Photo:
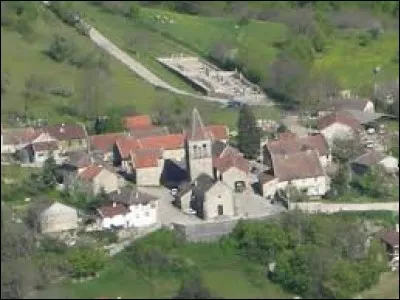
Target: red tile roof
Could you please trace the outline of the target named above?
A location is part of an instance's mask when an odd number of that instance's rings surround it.
[[[86,168],[79,174],[79,178],[80,178],[85,181],[90,181],[94,179],[103,169],[103,167],[96,165],[91,165]]]
[[[381,240],[387,244],[391,245],[392,246],[399,246],[399,232],[396,232],[396,230],[390,230],[385,232],[384,232],[381,237]]]
[[[3,143],[6,145],[15,145],[27,143],[31,142],[41,134],[41,130],[35,130],[35,129],[31,127],[26,127],[28,128],[11,128],[3,129],[2,133],[3,135]]]
[[[124,126],[128,129],[134,129],[149,128],[153,126],[152,123],[150,116],[146,115],[136,115],[138,116],[133,116],[125,117],[123,121],[124,121]]]
[[[113,145],[114,145],[118,138],[122,137],[125,135],[122,133],[106,133],[108,134],[93,135],[89,137],[91,146],[93,150],[99,150],[104,152],[108,152],[112,150]]]
[[[117,203],[116,202],[114,206],[113,204],[100,207],[98,210],[100,213],[102,217],[106,217],[110,218],[119,215],[124,215],[128,213],[129,211],[129,210],[125,205]]]
[[[338,123],[346,125],[350,127],[354,130],[362,129],[361,128],[361,126],[359,122],[349,113],[345,111],[338,111],[318,119],[317,124],[318,129],[323,129],[335,123]]]
[[[279,138],[280,140],[287,139],[296,139],[297,137],[297,135],[296,134],[289,131],[285,132],[284,132],[280,134],[279,133]]]
[[[140,149],[133,152],[131,153],[132,161],[133,164],[136,169],[158,167],[158,159],[162,158],[162,151],[159,149]]]
[[[83,127],[79,125],[75,124],[59,124],[61,125],[48,126],[43,128],[43,132],[48,132],[51,136],[61,141],[66,140],[78,139],[82,139],[86,138],[86,133]]]
[[[163,149],[168,150],[179,149],[184,147],[184,135],[182,134],[168,134],[170,135],[157,136],[153,136],[140,139],[139,139],[141,147],[141,148],[148,149]]]
[[[132,137],[119,137],[121,138],[117,138],[116,143],[117,148],[122,158],[125,159],[129,157],[131,151],[142,148],[138,140]]]
[[[317,135],[303,137],[299,139],[299,141],[302,146],[306,146],[310,149],[314,149],[318,151],[319,156],[326,155],[329,153],[329,147],[326,140],[322,134],[315,134]]]
[[[48,141],[46,142],[40,142],[34,143],[32,144],[32,148],[35,152],[38,151],[52,151],[58,149],[58,145],[56,141]]]
[[[216,169],[223,173],[230,169],[230,168],[235,167],[240,170],[241,170],[246,173],[250,172],[249,171],[250,165],[248,161],[241,155],[225,155],[225,156],[214,158],[213,164]]]
[[[214,140],[224,140],[228,139],[229,135],[229,129],[227,126],[223,125],[210,125],[205,127],[209,134],[212,138]]]
[[[144,128],[139,128],[130,130],[130,135],[133,137],[138,138],[142,138],[152,136],[168,135],[169,133],[169,131],[167,127],[166,127],[152,126],[154,127]]]
[[[274,174],[281,181],[287,181],[295,179],[299,179],[312,178],[326,175],[323,170],[317,154],[315,150],[307,150],[309,151],[295,153],[290,155],[278,155],[272,156],[272,162]]]

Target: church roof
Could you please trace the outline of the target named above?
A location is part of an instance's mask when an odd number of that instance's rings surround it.
[[[193,140],[201,140],[210,139],[210,133],[206,129],[199,113],[197,109],[198,108],[194,108],[192,114],[192,124],[187,136],[188,139]]]

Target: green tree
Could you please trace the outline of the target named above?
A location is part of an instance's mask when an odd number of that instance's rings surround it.
[[[54,188],[57,182],[57,166],[54,157],[51,155],[50,157],[46,159],[43,165],[43,167],[41,175],[41,179],[44,185],[49,188]]]
[[[200,274],[196,273],[195,273],[188,277],[190,278],[185,278],[182,283],[177,295],[173,298],[175,299],[214,299],[210,292],[204,284]]]
[[[52,59],[57,62],[64,62],[74,54],[76,50],[76,47],[73,41],[66,38],[58,34],[54,34],[50,45],[46,52],[47,55]]]
[[[344,164],[349,162],[350,160],[355,158],[363,153],[363,148],[358,138],[347,138],[345,139],[335,139],[333,142],[332,151],[332,155],[339,163],[343,163]]]
[[[71,249],[67,255],[67,259],[72,268],[72,277],[78,278],[90,276],[94,275],[103,269],[106,266],[107,256],[103,249],[96,249],[83,247]]]
[[[239,112],[238,125],[238,138],[237,136],[239,150],[248,158],[255,158],[259,152],[260,144],[260,139],[261,135],[260,130],[256,125],[255,117],[251,109],[248,105],[244,104],[241,108]]]
[[[350,172],[349,168],[347,164],[339,164],[337,169],[331,181],[331,194],[332,192],[334,197],[338,196],[342,196],[347,192],[349,188],[350,176]]]
[[[367,173],[360,177],[356,177],[353,182],[360,192],[374,198],[384,198],[390,195],[390,190],[388,185],[388,181],[385,175],[386,174],[384,168],[380,166],[371,166]]]

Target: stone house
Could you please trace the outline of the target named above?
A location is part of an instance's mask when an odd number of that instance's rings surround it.
[[[37,222],[37,230],[42,233],[54,233],[77,229],[79,225],[78,213],[76,209],[58,202],[54,202],[46,199],[47,200],[39,200],[35,203],[34,214],[35,222]]]
[[[132,167],[134,170],[136,181],[137,186],[160,186],[160,180],[164,165],[163,154],[162,150],[158,149],[139,149],[131,153],[132,161]]]
[[[381,165],[385,171],[389,174],[397,174],[399,169],[398,165],[398,161],[396,157],[386,155],[385,153],[376,151],[374,150],[370,150],[356,158],[352,161],[350,163],[351,168],[353,173],[357,175],[362,175],[366,173],[372,166],[377,165]]]
[[[272,156],[272,162],[273,168],[269,173],[260,175],[259,177],[259,181],[263,196],[267,198],[273,198],[278,190],[285,190],[290,187],[294,187],[303,192],[310,197],[319,197],[326,194],[330,187],[330,180],[323,169],[316,151],[314,150],[308,150],[304,152],[300,152],[290,155],[276,155]]]
[[[117,140],[113,148],[113,161],[115,166],[119,166],[124,172],[129,173],[133,172],[131,156],[131,152],[141,148],[139,140],[132,137],[121,137],[117,139]]]
[[[158,219],[158,199],[151,195],[140,191],[136,188],[128,186],[125,186],[120,189],[109,194],[110,198],[113,202],[125,205],[129,210],[125,215],[126,223],[127,227],[142,227],[151,225],[157,223]]]
[[[210,220],[220,216],[234,216],[235,214],[234,199],[232,189],[220,181],[216,181],[210,176],[206,174],[202,174],[190,184],[186,184],[180,188],[176,197],[176,205],[181,208],[181,210],[186,211],[189,209],[196,211],[197,216],[205,220]]]
[[[27,152],[27,156],[29,159],[28,163],[33,163],[39,166],[43,165],[43,164],[48,158],[52,156],[55,159],[56,163],[61,163],[63,159],[60,155],[60,150],[56,141],[49,141],[45,142],[40,142],[29,144],[23,149]]]
[[[241,153],[237,150],[229,146],[227,146],[221,153],[218,157],[213,157],[214,178],[221,181],[233,190],[238,191],[242,191],[247,188],[250,188],[250,179],[249,175],[250,169],[250,165],[249,161],[245,159]]]
[[[87,149],[87,135],[86,131],[82,126],[75,124],[62,124],[60,125],[48,126],[42,129],[44,131],[48,133],[52,138],[56,139],[62,152],[67,152],[78,151]]]
[[[107,193],[117,190],[124,185],[124,179],[120,177],[120,176],[101,165],[90,165],[81,171],[78,175],[78,179],[80,179],[84,185],[85,185],[95,194],[99,193],[102,188],[104,188],[104,191]]]
[[[23,128],[5,128],[1,127],[1,154],[13,154],[27,146],[30,143],[37,137],[41,134],[31,127]]]
[[[347,139],[356,137],[363,128],[359,122],[348,112],[340,111],[341,112],[336,112],[323,117],[319,118],[317,122],[317,126],[321,133],[325,138],[329,145],[332,146],[334,139]]]
[[[125,136],[123,133],[105,133],[107,134],[94,135],[90,136],[89,139],[89,146],[90,152],[98,154],[102,156],[104,162],[105,161],[106,162],[113,161],[113,149],[114,145],[118,139],[119,138]]]
[[[167,134],[169,135],[151,136],[146,137],[138,139],[141,149],[162,149],[163,155],[163,159],[166,159],[178,161],[184,161],[185,157],[185,139],[183,134]]]

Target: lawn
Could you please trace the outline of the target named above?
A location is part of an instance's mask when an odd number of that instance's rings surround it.
[[[173,253],[192,261],[200,268],[206,285],[215,295],[225,298],[268,298],[287,299],[290,295],[268,280],[260,267],[242,259],[232,253],[227,253],[218,244],[213,243],[209,244],[184,244],[174,249]],[[179,288],[180,282],[177,277],[160,275],[148,278],[127,263],[123,252],[112,260],[112,264],[96,279],[83,283],[66,283],[53,287],[44,294],[57,292],[65,296],[70,296],[74,298],[118,297],[127,298],[170,298],[174,296]],[[146,238],[147,242],[158,243],[156,241]]]
[[[377,40],[369,42],[371,43],[364,47],[358,45],[358,41],[354,33],[350,34],[346,37],[342,35],[333,40],[326,53],[320,58],[316,60],[314,66],[316,70],[326,70],[332,72],[339,80],[343,88],[350,88],[355,89],[359,88],[363,85],[367,84],[371,85],[373,82],[373,68],[380,67],[381,71],[377,76],[377,81],[389,80],[393,80],[399,76],[399,64],[393,60],[398,50],[399,41],[399,37],[398,33],[391,31],[387,31]]]
[[[388,272],[382,274],[379,284],[368,290],[362,293],[360,299],[399,299],[399,276],[398,272]]]
[[[47,49],[54,34],[58,33],[74,41],[78,48],[84,51],[99,51],[89,39],[80,35],[73,29],[59,21],[55,15],[48,11],[43,5],[37,4],[40,16],[34,24],[36,39],[30,43],[23,39],[15,32],[1,29],[1,38],[2,44],[1,49],[2,71],[8,72],[10,84],[5,95],[2,95],[1,111],[3,116],[10,112],[24,112],[24,99],[22,95],[24,88],[25,80],[33,73],[45,78],[50,86],[61,86],[74,89],[82,76],[82,71],[65,63],[56,63],[43,54],[43,50]],[[238,111],[222,109],[216,104],[182,96],[175,95],[158,90],[137,76],[117,60],[109,56],[109,61],[112,77],[112,87],[110,91],[110,98],[105,107],[105,113],[111,109],[116,109],[131,105],[135,107],[139,113],[151,113],[155,105],[162,102],[172,103],[178,98],[188,110],[196,105],[206,122],[221,124],[226,124],[233,128],[236,124]],[[45,99],[41,99],[29,104],[28,108],[30,113],[37,118],[45,118],[51,123],[69,122],[79,119],[67,112],[79,101],[79,96],[76,92],[71,98],[63,98],[48,94]],[[255,111],[258,116],[269,117],[277,120],[280,115],[275,108],[256,108]],[[149,45],[149,49],[156,51],[172,43],[168,40],[159,40],[155,33],[150,38],[154,41],[160,41],[159,44]],[[150,58],[144,58],[150,61],[169,76],[172,74]],[[109,34],[118,41],[118,34],[115,38],[109,31],[105,30],[106,37]],[[125,22],[124,18],[115,18],[116,21]],[[121,32],[126,32],[126,27],[121,27]],[[100,15],[107,17],[108,13]],[[186,85],[179,79],[179,83]]]
[[[238,54],[248,67],[260,73],[265,73],[268,66],[273,60],[278,50],[272,46],[275,42],[283,40],[287,34],[287,28],[283,25],[278,23],[255,21],[251,20],[248,24],[235,29],[238,20],[230,18],[210,18],[184,15],[157,9],[141,8],[140,15],[140,22],[134,23],[124,17],[105,12],[100,8],[90,5],[86,2],[75,2],[75,9],[85,12],[85,18],[107,36],[111,37],[121,48],[128,49],[127,41],[138,33],[146,34],[138,44],[131,47],[140,52],[140,57],[135,57],[163,78],[167,74],[162,73],[155,58],[176,53],[192,54],[197,53],[202,56],[207,56],[210,50],[218,42],[223,41],[230,42],[237,47]],[[155,19],[157,15],[166,16],[174,21],[174,23],[163,24]],[[127,31],[127,27],[133,30]],[[165,77],[170,82],[169,78]]]

